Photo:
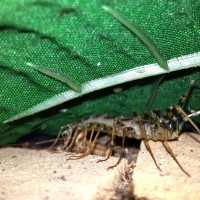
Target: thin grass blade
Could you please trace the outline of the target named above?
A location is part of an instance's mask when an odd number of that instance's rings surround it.
[[[151,38],[135,23],[129,21],[129,20],[122,16],[118,13],[114,11],[110,8],[106,6],[102,6],[103,9],[112,16],[116,19],[132,33],[146,46],[148,50],[160,66],[161,67],[166,70],[169,70],[168,65],[166,61],[156,46]]]
[[[82,91],[82,87],[81,84],[76,81],[73,79],[68,75],[50,68],[41,66],[37,66],[30,63],[27,63],[27,67],[28,66],[35,69],[40,72],[52,78],[56,78],[55,79],[60,81],[68,86],[75,91],[79,93],[83,92]]]
[[[151,89],[151,90],[149,98],[146,104],[145,110],[149,112],[151,109],[153,102],[154,101],[158,90],[161,83],[165,76],[166,75],[159,75],[155,80],[153,84],[152,82]]]

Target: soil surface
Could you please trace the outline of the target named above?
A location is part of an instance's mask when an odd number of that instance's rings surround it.
[[[149,142],[161,171],[158,170],[143,143],[137,159],[136,167],[133,169],[127,165],[127,160],[123,159],[120,165],[111,170],[106,169],[116,163],[119,158],[112,157],[105,162],[96,163],[99,157],[92,155],[86,157],[79,160],[72,160],[66,161],[66,153],[51,153],[45,150],[36,150],[17,148],[0,148],[0,200],[23,200],[27,199],[32,200],[38,199],[51,200],[56,199],[60,200],[64,199],[77,200],[75,199],[86,200],[93,200],[106,199],[111,200],[134,199],[163,199],[196,200],[200,199],[200,135],[190,134],[182,134],[179,141],[169,142],[176,157],[185,170],[192,176],[190,177],[183,173],[171,156],[166,151],[161,142]],[[133,170],[133,176],[130,175]]]
[[[191,134],[185,133],[179,137],[179,141],[174,141],[168,142],[171,148],[177,159],[186,172],[190,173],[190,177],[183,173],[174,160],[167,152],[163,146],[161,142],[149,142],[156,160],[161,170],[160,172],[155,165],[152,158],[146,150],[143,143],[141,146],[141,150],[138,155],[136,168],[134,169],[133,178],[133,182],[135,186],[135,193],[139,196],[145,196],[149,199],[156,200],[199,200],[200,198],[200,135],[195,134]]]

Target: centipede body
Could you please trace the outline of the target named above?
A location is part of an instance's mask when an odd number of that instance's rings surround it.
[[[146,114],[142,117],[138,116],[124,117],[125,116],[111,117],[107,115],[93,116],[89,118],[84,120],[77,124],[73,124],[62,127],[56,141],[52,144],[54,145],[61,136],[64,142],[63,146],[63,150],[67,151],[76,147],[81,146],[81,155],[74,155],[70,156],[67,160],[79,159],[84,157],[95,152],[101,145],[100,139],[102,135],[102,133],[108,135],[110,139],[108,140],[106,145],[109,146],[109,151],[106,158],[99,161],[99,162],[107,160],[112,154],[115,144],[115,137],[119,137],[122,138],[120,155],[117,163],[109,168],[109,169],[114,167],[118,165],[121,161],[125,154],[125,146],[124,146],[126,138],[134,139],[143,141],[153,160],[158,169],[161,170],[155,159],[154,155],[148,142],[149,140],[158,141],[162,142],[163,145],[166,150],[174,160],[182,171],[187,175],[190,176],[185,170],[179,162],[173,152],[168,142],[169,141],[177,139],[181,133],[186,123],[188,123],[200,133],[199,129],[182,108],[183,101],[179,101],[178,106],[172,106],[166,109],[165,113],[161,113],[157,110],[152,111],[150,114]]]

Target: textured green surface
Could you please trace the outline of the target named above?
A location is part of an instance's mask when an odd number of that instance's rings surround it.
[[[199,52],[200,40],[200,2],[184,0],[180,1],[134,1],[130,0],[122,1],[95,0],[91,1],[52,1],[5,0],[0,2],[0,66],[1,74],[0,97],[1,121],[2,121],[68,89],[64,84],[49,78],[26,66],[27,62],[42,66],[47,66],[68,74],[74,79],[81,83],[110,75],[139,66],[156,62],[141,43],[141,42],[116,21],[103,11],[101,5],[107,5],[131,20],[135,22],[149,34],[164,56],[166,60],[197,52]],[[55,108],[33,117],[8,125],[2,125],[0,143],[13,142],[18,137],[32,131],[36,127],[42,127],[51,134],[56,134],[60,126],[67,123],[79,120],[83,117],[93,114],[130,114],[135,107],[140,113],[144,108],[150,92],[150,85],[154,80],[148,79],[133,82],[123,85],[124,91],[120,93],[115,94],[111,88],[87,95],[61,106],[69,109],[66,113],[59,114]],[[171,104],[176,104],[180,94],[184,92],[189,80],[200,77],[200,70],[196,68],[168,75],[159,90],[154,105],[162,109]]]

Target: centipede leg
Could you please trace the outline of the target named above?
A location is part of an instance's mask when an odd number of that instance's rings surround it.
[[[176,107],[183,115],[191,124],[198,132],[199,134],[200,132],[200,130],[196,125],[185,112],[184,109],[184,104],[187,104],[190,94],[195,85],[199,85],[197,84],[200,83],[200,79],[198,79],[190,81],[190,83],[185,94],[180,96],[182,97],[179,99],[178,106]]]
[[[115,167],[119,164],[120,164],[120,163],[122,159],[123,157],[124,159],[125,151],[125,147],[124,149],[125,141],[125,134],[123,130],[122,146],[120,156],[116,164],[107,168],[107,170],[111,169]]]
[[[72,137],[72,133],[70,131],[70,134],[67,134],[67,141],[65,141],[64,135],[63,137],[64,143],[64,147],[63,145],[62,149],[65,150],[67,146],[70,142]],[[76,131],[74,135],[76,138]]]
[[[55,146],[57,142],[58,142],[63,131],[63,129],[64,129],[68,126],[65,126],[61,127],[61,128],[59,132],[57,137],[54,142],[49,148],[50,149]]]
[[[111,138],[110,149],[109,153],[105,159],[98,160],[97,163],[100,162],[106,161],[107,160],[111,157],[114,146],[114,142],[115,128],[115,119],[113,122],[112,136]]]
[[[177,110],[181,112],[183,116],[188,120],[186,121],[189,121],[194,128],[198,131],[199,134],[200,132],[200,130],[197,126],[190,118],[189,116],[188,118],[188,116],[183,109],[179,106],[175,107],[177,108]]]
[[[192,89],[195,85],[195,84],[199,82],[200,84],[200,79],[198,79],[190,81],[190,83],[185,94],[180,96],[182,97],[179,99],[178,105],[181,107],[183,107],[184,104],[187,103],[188,100]]]
[[[97,138],[96,136],[94,140],[92,143],[92,138],[94,134],[94,127],[91,132],[89,141],[89,145],[85,152],[79,155],[77,155],[73,156],[73,155],[68,158],[67,160],[74,160],[79,159],[85,157],[91,153],[92,152],[92,148],[94,141],[95,143]]]
[[[167,141],[162,142],[163,145],[167,151],[175,161],[180,168],[186,175],[190,177],[190,174],[183,169],[183,168],[175,156],[172,150]]]
[[[161,170],[157,163],[152,151],[147,139],[146,132],[141,120],[140,116],[138,119],[138,120],[141,132],[143,136],[144,140],[143,139],[146,148],[149,152],[151,156],[154,161],[155,164],[160,171],[161,171]]]
[[[75,133],[72,139],[70,145],[69,142],[70,141],[69,139],[65,145],[64,144],[63,150],[66,150],[67,151],[73,146],[78,135],[78,128],[75,132]],[[67,148],[68,143],[69,145]],[[66,155],[67,155],[67,154],[66,153]]]
[[[152,158],[153,159],[155,164],[160,171],[161,171],[161,170],[157,163],[152,151],[149,144],[147,140],[143,140],[147,150],[148,150]]]
[[[90,145],[87,151],[87,153],[85,153],[83,157],[88,155],[92,153],[96,144],[96,142],[100,133],[100,131],[98,131],[93,141],[91,142],[90,140],[89,145]]]
[[[97,163],[100,162],[106,161],[107,160],[111,157],[114,146],[114,144],[115,143],[111,142],[110,147],[110,149],[109,153],[105,159],[98,160]]]

